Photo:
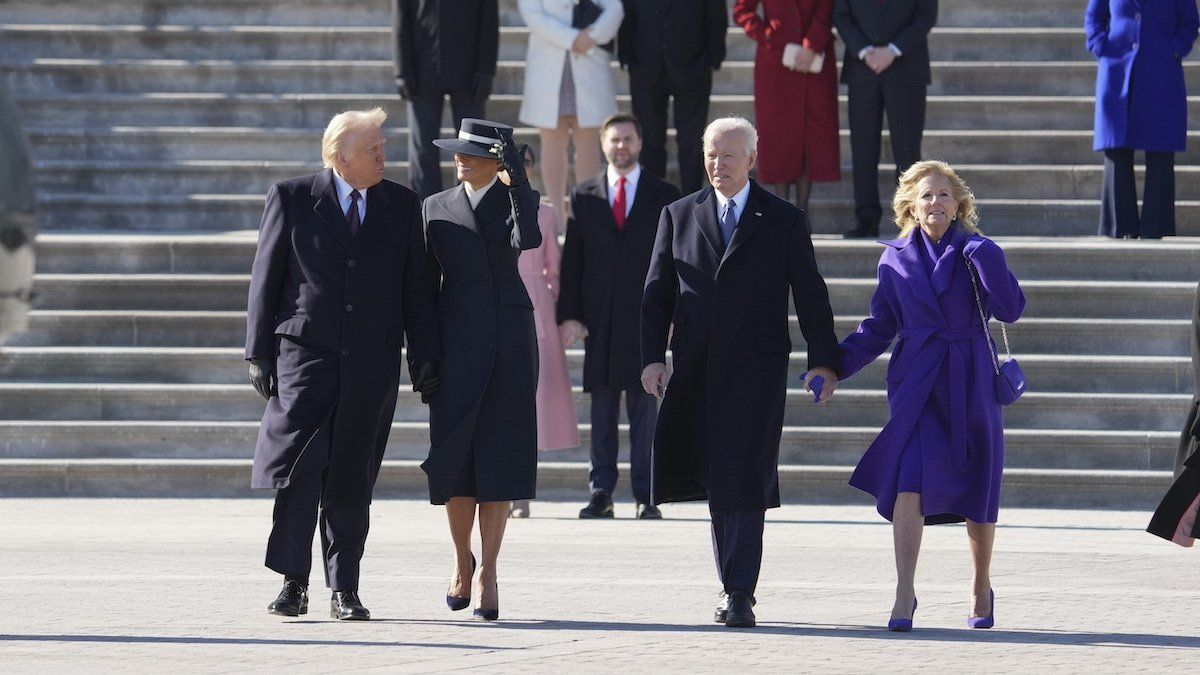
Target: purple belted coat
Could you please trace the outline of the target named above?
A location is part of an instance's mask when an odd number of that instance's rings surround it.
[[[918,490],[910,486],[905,491],[920,491],[926,523],[961,522],[965,517],[976,522],[996,522],[1003,465],[1003,418],[995,396],[992,358],[980,320],[964,255],[970,258],[979,275],[981,299],[986,313],[1008,323],[1018,320],[1025,307],[1025,298],[998,245],[982,236],[971,235],[956,225],[944,236],[951,237],[939,257],[921,231],[887,243],[878,265],[878,285],[871,302],[870,315],[841,345],[843,379],[851,376],[880,356],[898,336],[886,377],[890,419],[861,459],[849,484],[876,496],[878,512],[890,521],[901,477],[901,466],[919,467]],[[923,257],[928,256],[937,260],[931,266]],[[915,480],[910,469],[905,480]]]

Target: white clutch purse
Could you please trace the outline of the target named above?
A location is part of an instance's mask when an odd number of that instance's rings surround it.
[[[792,66],[797,53],[802,49],[802,45],[795,43],[788,43],[785,47],[782,59],[783,65],[789,69],[795,70]],[[817,53],[813,59],[807,73],[812,74],[820,73],[823,68],[825,57],[825,53]]]

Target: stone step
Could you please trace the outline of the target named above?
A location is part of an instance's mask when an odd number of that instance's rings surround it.
[[[55,310],[185,310],[224,311],[246,308],[250,275],[116,274],[35,275],[36,308]],[[1028,301],[1025,317],[1106,317],[1168,319],[1187,317],[1196,295],[1196,284],[1189,282],[1079,281],[1049,281],[1027,280],[1022,285]],[[877,283],[875,278],[839,278],[825,275],[832,306],[836,314],[866,314]]]
[[[0,383],[0,420],[154,420],[231,421],[260,419],[265,405],[256,392],[244,385]],[[1116,430],[1131,431],[1177,431],[1192,399],[1187,394],[1075,393],[1045,393],[1032,391],[1004,411],[1006,424],[1015,428]],[[798,426],[882,426],[888,418],[886,395],[882,390],[845,389],[837,394],[836,405],[813,405],[811,395],[801,389],[789,389],[783,423]],[[394,420],[416,422],[427,420],[428,411],[415,393],[401,389]],[[580,388],[574,387],[575,401],[579,421],[587,420],[587,399]]]
[[[153,235],[121,234],[109,235],[41,234],[38,238],[38,271],[50,274],[79,274],[100,272],[134,274],[241,274],[250,269],[256,243],[256,231],[240,231],[205,235]],[[1020,280],[1054,280],[1194,281],[1200,268],[1200,239],[1178,237],[1162,241],[1115,240],[1098,237],[1001,237],[996,240],[1005,251],[1008,264]],[[819,234],[813,240],[822,273],[831,277],[874,277],[881,245],[873,241],[851,240]]]
[[[123,459],[38,460],[0,460],[0,493],[12,497],[137,497],[206,498],[263,496],[263,492],[248,489],[251,460],[147,460]],[[1171,482],[1169,471],[1130,471],[1013,469],[1005,471],[1002,498],[1007,507],[1153,509]],[[847,485],[852,467],[785,465],[779,471],[781,499],[786,503],[870,504],[869,497]],[[384,461],[373,493],[376,498],[425,499],[429,493],[426,477],[416,460]],[[538,496],[544,499],[585,500],[588,468],[586,463],[546,462],[538,466]],[[619,468],[627,475],[627,464]]]
[[[211,384],[244,385],[247,381],[247,369],[242,350],[237,348],[5,347],[0,350],[0,382],[42,383]],[[1172,394],[1189,394],[1193,389],[1190,359],[1185,357],[1067,355],[1020,353],[1019,360],[1032,388],[1040,392],[1087,392],[1091,391]],[[888,359],[886,355],[840,386],[850,389],[884,389]],[[578,386],[582,384],[583,349],[567,349],[566,353],[571,383]],[[798,382],[806,369],[806,360],[801,353],[793,353],[789,365],[789,381]],[[408,386],[408,375],[406,370],[401,376],[401,387]]]
[[[216,422],[77,421],[0,421],[0,459],[242,459],[252,456],[260,422],[256,421]],[[1134,431],[1063,431],[1007,428],[1005,432],[1005,460],[1007,469],[1062,469],[1171,470],[1178,436],[1174,432]],[[855,464],[880,431],[878,427],[783,427],[779,463],[834,466]],[[392,425],[385,457],[390,460],[424,460],[429,450],[429,426],[422,422],[397,422]],[[579,424],[582,447],[539,453],[542,461],[588,462],[591,439],[589,423]],[[620,427],[621,456],[628,457],[628,427],[623,421]]]
[[[333,115],[343,110],[368,108],[382,104],[390,113],[388,124],[399,127],[407,124],[405,104],[394,94],[373,85],[371,94],[323,92],[314,86],[292,93],[182,92],[115,93],[111,92],[79,94],[21,90],[13,91],[26,118],[42,126],[100,128],[129,126],[132,122],[142,126],[282,127],[323,128]],[[1033,96],[932,95],[927,99],[926,130],[1021,130],[1011,138],[1016,142],[1024,132],[1051,130],[1089,131],[1093,128],[1094,96],[1090,93],[1076,96],[1053,95]],[[748,92],[739,94],[715,94],[711,97],[710,116],[740,115],[752,119],[754,114],[753,96]],[[495,94],[488,100],[488,115],[498,121],[516,124],[521,98],[520,94]],[[1189,117],[1200,116],[1200,96],[1190,96]],[[839,95],[839,120],[847,120],[845,94]],[[617,95],[618,106],[627,112],[630,108],[629,95]],[[443,127],[452,126],[448,105],[443,117]]]
[[[179,127],[120,126],[116,127],[37,127],[26,130],[36,157],[43,160],[140,161],[197,160],[241,160],[310,161],[318,155],[323,129],[291,127],[272,128],[187,126]],[[1025,131],[1018,134],[1005,130],[950,130],[926,130],[921,148],[925,157],[941,158],[953,164],[1072,164],[1097,165],[1103,158],[1092,149],[1093,132],[1085,130],[1067,131],[1063,130]],[[388,159],[393,163],[407,161],[409,157],[409,135],[407,126],[393,126],[390,122],[386,130]],[[1189,132],[1191,143],[1188,151],[1176,155],[1178,165],[1200,164],[1200,131]],[[519,141],[540,149],[539,135],[536,128],[518,127],[513,136]],[[849,129],[840,130],[840,153],[847,160],[851,157]],[[668,130],[668,162],[677,162],[675,129]],[[884,133],[882,162],[892,162],[889,134]],[[448,125],[441,130],[442,137],[453,136],[456,132]]]
[[[310,91],[390,94],[393,66],[390,60],[279,60],[69,59],[40,58],[33,61],[0,61],[0,77],[6,77],[13,91],[46,93],[227,92],[280,93]],[[1096,64],[1083,61],[990,61],[970,62],[934,61],[930,95],[1091,95],[1095,92]],[[714,94],[750,94],[753,64],[749,62],[731,62],[714,73]],[[524,61],[502,61],[498,64],[494,89],[497,94],[521,94],[524,80]],[[1193,90],[1200,86],[1200,61],[1187,61],[1182,65]],[[628,81],[614,60],[612,67],[616,92],[628,93]]]
[[[16,346],[118,346],[239,347],[245,343],[245,312],[35,310],[30,313],[30,328],[23,333],[10,337],[6,344]],[[1145,319],[1033,318],[1023,320],[1009,332],[1017,354],[1127,355],[1132,356],[1188,356],[1190,321],[1184,320]],[[856,329],[863,317],[835,316],[835,332],[842,337]],[[803,338],[793,318],[791,329],[794,351],[803,351]],[[993,323],[993,332],[1000,329]]]
[[[392,58],[393,32],[390,24],[369,26],[195,25],[98,24],[30,24],[0,23],[0,58],[15,60],[38,58],[204,59],[216,54],[233,59],[350,59],[383,60]],[[930,35],[931,58],[943,61],[991,60],[1002,54],[1007,59],[1027,61],[1094,61],[1078,28],[990,27],[938,27]],[[523,60],[526,56],[530,30],[522,25],[501,26],[499,50],[500,60]],[[731,26],[726,37],[727,62],[754,61],[757,46],[739,27]],[[844,46],[838,41],[838,60],[841,64]]]

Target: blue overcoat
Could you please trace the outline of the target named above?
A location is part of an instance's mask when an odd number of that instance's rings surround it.
[[[1085,17],[1087,48],[1098,60],[1093,150],[1124,148],[1157,151],[1182,152],[1185,148],[1187,125],[1186,88],[1182,60],[1191,51],[1200,23],[1195,0],[1090,0]]]
[[[913,451],[920,456],[922,509],[928,523],[955,522],[968,518],[976,522],[996,522],[1003,465],[1003,418],[995,396],[992,358],[979,315],[964,254],[970,258],[979,275],[981,300],[986,313],[1008,323],[1019,319],[1026,301],[1015,277],[1008,271],[1004,254],[993,241],[955,227],[945,235],[952,238],[929,272],[921,246],[932,246],[920,232],[887,243],[878,265],[878,285],[871,302],[870,315],[841,343],[842,377],[848,378],[876,359],[898,336],[886,377],[890,419],[861,459],[849,483],[875,496],[879,513],[890,521],[895,503],[902,455]]]

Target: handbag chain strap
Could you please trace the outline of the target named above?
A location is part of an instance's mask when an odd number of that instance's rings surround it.
[[[987,341],[990,355],[991,355],[995,374],[999,376],[999,365],[998,356],[994,348],[993,342],[989,327],[989,323],[984,312],[976,279],[976,270],[964,252],[963,257],[968,269],[976,304]],[[999,322],[1008,360],[1012,361],[1012,354],[1004,322]]]

